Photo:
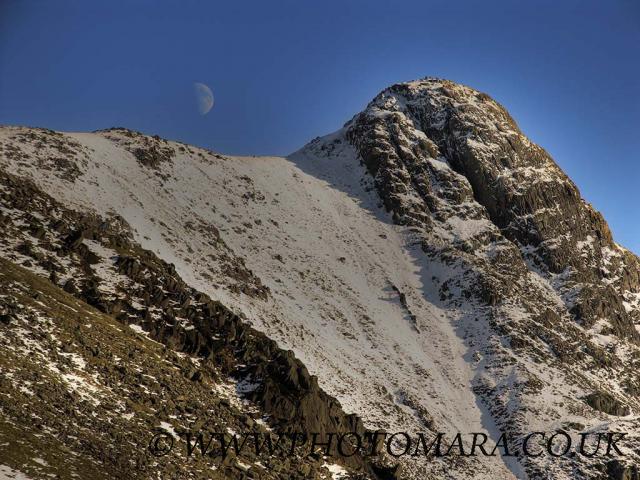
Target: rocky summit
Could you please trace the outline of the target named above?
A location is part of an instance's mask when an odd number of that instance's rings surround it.
[[[0,131],[0,478],[235,479],[640,479],[640,258],[615,242],[604,218],[587,202],[546,151],[525,137],[507,111],[486,94],[447,80],[428,78],[388,87],[337,132],[316,139],[288,157],[234,157],[122,128],[80,134],[9,125]],[[358,446],[378,433],[390,437],[373,456]],[[503,445],[492,456],[476,452],[472,438]],[[280,450],[253,447],[266,441],[282,443]],[[445,452],[428,446],[441,433]],[[252,448],[237,448],[244,437]]]

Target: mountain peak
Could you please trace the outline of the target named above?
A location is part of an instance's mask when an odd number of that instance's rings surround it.
[[[487,95],[447,80],[429,78],[391,86],[382,92],[359,114],[347,124],[347,135],[375,179],[379,193],[396,220],[433,232],[435,222],[446,228],[450,218],[487,218],[505,239],[515,246],[528,263],[550,274],[564,274],[584,289],[588,297],[596,295],[616,309],[615,331],[634,340],[639,338],[632,319],[622,306],[624,297],[610,293],[611,284],[626,285],[636,282],[637,258],[614,243],[609,228],[601,215],[582,199],[577,188],[545,151],[525,137],[506,110]],[[600,310],[576,306],[573,312],[580,323],[592,326],[601,314]],[[615,275],[607,268],[613,258]],[[627,262],[631,262],[630,269],[622,266]]]

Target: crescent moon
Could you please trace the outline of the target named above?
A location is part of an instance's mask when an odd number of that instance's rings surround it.
[[[196,97],[197,107],[200,114],[203,115],[207,114],[210,111],[214,104],[214,99],[213,94],[209,87],[205,84],[196,82],[194,85],[194,90]]]

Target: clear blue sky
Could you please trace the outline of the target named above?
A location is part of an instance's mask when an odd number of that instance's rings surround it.
[[[118,125],[235,154],[288,154],[314,137],[337,129],[382,89],[392,83],[427,76],[440,76],[470,85],[493,96],[509,110],[529,137],[546,148],[578,185],[585,197],[604,213],[620,243],[640,253],[640,48],[640,3],[636,1],[391,1],[369,0],[212,1],[110,0],[0,0],[0,124],[19,124],[82,132]],[[192,82],[208,83],[217,100],[209,115],[199,116],[192,97]]]

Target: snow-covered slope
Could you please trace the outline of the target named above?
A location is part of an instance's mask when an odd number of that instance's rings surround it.
[[[89,134],[64,134],[88,153],[86,172],[71,184],[65,175],[41,175],[43,171],[14,164],[7,166],[17,173],[31,176],[50,193],[80,210],[90,207],[106,217],[117,212],[132,227],[140,244],[176,266],[176,271],[193,286],[237,310],[284,347],[293,350],[330,394],[338,398],[346,411],[361,415],[368,426],[394,431],[424,431],[434,420],[442,432],[481,431],[494,426],[484,418],[470,386],[472,372],[465,357],[466,349],[453,324],[460,312],[442,309],[430,277],[441,272],[430,272],[420,251],[419,242],[406,228],[394,225],[381,206],[362,166],[340,132],[334,136],[341,148],[331,156],[315,155],[313,145],[288,159],[273,157],[221,157],[199,149],[169,143],[177,154],[156,171],[141,164],[116,142],[130,138],[122,131]],[[268,298],[242,293],[224,269],[218,270],[219,246],[211,247],[210,226],[215,226],[225,243],[270,290]],[[499,461],[488,459],[475,468],[509,472]]]
[[[557,213],[548,205],[533,205],[552,211],[551,216],[526,211],[528,195],[542,183],[566,184],[572,198],[571,182],[510,124],[505,112],[485,95],[450,83],[430,80],[387,89],[340,131],[314,141],[289,157],[231,157],[121,129],[87,133],[60,133],[16,127],[0,129],[1,166],[16,175],[28,177],[70,208],[123,218],[130,226],[137,242],[171,264],[188,284],[225,304],[300,358],[326,391],[338,399],[346,411],[358,414],[369,428],[415,432],[485,432],[497,441],[500,430],[519,435],[532,431],[566,429],[637,431],[639,402],[631,384],[639,356],[635,332],[628,329],[638,317],[638,261],[629,253],[586,227],[571,241],[582,249],[584,259],[565,266],[545,227],[568,217],[557,238],[567,236],[588,218],[600,219],[589,210],[565,211],[561,194]],[[402,457],[405,478],[537,478],[546,471],[550,478],[590,478],[601,459],[544,458],[523,459],[494,457],[425,459]],[[586,305],[585,288],[608,287],[610,302],[624,302],[625,312],[610,320],[608,307],[599,308],[593,322],[574,322],[575,306]],[[594,391],[610,393],[627,408],[627,415],[615,416],[594,410],[583,399]],[[502,142],[523,145],[510,164]],[[498,165],[478,177],[483,158],[497,159]],[[500,183],[500,190],[484,189],[482,181]],[[602,265],[609,267],[604,280],[594,274]],[[500,194],[496,206],[486,200]],[[458,144],[464,137],[467,151]]]

